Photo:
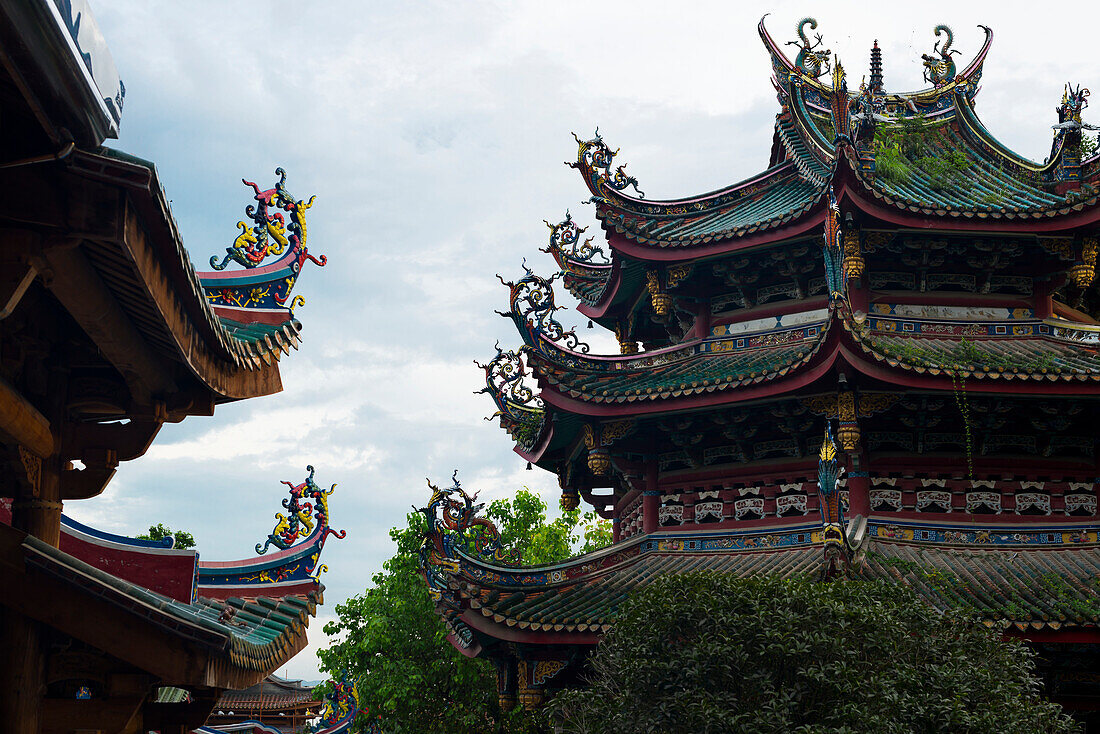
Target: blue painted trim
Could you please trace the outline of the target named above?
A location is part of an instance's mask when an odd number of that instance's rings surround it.
[[[160,541],[146,540],[109,533],[85,525],[63,514],[60,517],[62,526],[93,537],[102,540],[118,544],[138,547],[164,549],[163,548],[174,548],[174,538],[167,538]]]

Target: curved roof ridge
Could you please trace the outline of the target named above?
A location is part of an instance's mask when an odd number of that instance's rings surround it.
[[[925,333],[921,328],[902,334],[897,331],[876,331],[873,326],[880,320],[895,321],[871,314],[861,325],[850,318],[841,319],[844,329],[862,352],[891,367],[936,377],[956,375],[964,379],[984,379],[1063,381],[1100,381],[1100,359],[1095,350],[1075,340],[1070,327],[1062,327],[1067,333],[1056,340],[1056,327],[1038,320],[1022,325],[1016,322],[1000,336],[996,335],[996,324],[966,325],[953,329],[940,323],[932,324],[936,332]],[[1029,329],[1028,333],[1019,333],[1022,328]],[[918,319],[904,319],[910,322],[922,321]]]
[[[609,363],[597,364],[591,360],[560,363],[543,354],[531,366],[556,392],[567,397],[591,403],[619,403],[681,398],[768,382],[789,376],[815,359],[828,339],[836,311],[822,321],[744,335],[720,336],[697,341],[674,349],[672,358],[655,360],[651,354],[633,355],[628,359],[637,369],[611,369]]]
[[[802,34],[801,25],[809,20],[812,29],[817,27],[816,19],[806,18],[800,22],[799,31],[803,44],[799,59],[805,53],[818,57],[819,61],[813,68],[820,74],[813,75],[798,62],[793,62],[785,56],[778,43],[771,36],[764,24],[766,13],[757,24],[758,32],[773,61],[773,81],[777,87],[788,92],[795,87],[808,88],[826,97],[831,93],[831,89],[817,78],[827,69],[829,50],[816,53],[812,50],[820,44],[809,46],[809,42]],[[940,84],[914,91],[892,92],[886,94],[887,101],[904,103],[910,101],[929,103],[963,88],[968,88],[973,95],[977,92],[976,83],[980,78],[985,60],[991,46],[993,35],[992,29],[979,24],[985,33],[983,45],[962,72]],[[850,93],[849,97],[856,97],[857,93]]]
[[[1060,144],[1049,160],[1043,163],[1038,163],[1014,151],[994,136],[980,119],[967,98],[961,95],[956,95],[955,99],[956,117],[960,122],[960,130],[975,136],[990,147],[992,152],[999,155],[1009,162],[1025,170],[1043,174],[1056,166],[1062,149]]]

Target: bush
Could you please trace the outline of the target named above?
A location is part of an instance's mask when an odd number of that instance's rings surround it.
[[[700,573],[663,577],[642,590],[623,607],[616,624],[592,656],[590,689],[561,693],[549,706],[563,732],[588,734],[650,732],[797,732],[801,734],[860,732],[1066,732],[1076,730],[1057,705],[1040,699],[1032,654],[1021,642],[1006,641],[972,617],[940,615],[904,587],[880,582],[841,579],[830,583],[768,578],[740,580],[727,575]]]

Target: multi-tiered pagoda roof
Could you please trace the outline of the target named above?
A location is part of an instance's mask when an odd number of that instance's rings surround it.
[[[550,228],[547,248],[561,272],[547,279],[530,270],[509,286],[509,311],[523,342],[484,364],[487,391],[522,458],[558,475],[567,510],[586,502],[615,524],[613,546],[552,567],[513,567],[498,543],[465,543],[477,506],[459,485],[436,493],[424,511],[434,529],[424,548],[425,575],[457,648],[497,663],[502,700],[535,704],[553,689],[577,684],[588,651],[613,622],[622,599],[660,574],[710,568],[738,575],[854,574],[908,584],[936,608],[967,607],[994,625],[1042,644],[1100,643],[1100,541],[1096,516],[1096,402],[1100,395],[1100,326],[1095,271],[1100,219],[1100,155],[1082,115],[1089,91],[1067,84],[1058,112],[1049,158],[1037,164],[1007,149],[980,121],[974,109],[993,32],[982,26],[972,61],[957,68],[951,29],[938,25],[933,53],[923,55],[926,89],[903,93],[887,92],[878,42],[872,47],[869,74],[857,87],[806,20],[799,24],[798,56],[792,62],[760,21],[779,105],[767,170],[716,192],[669,201],[651,201],[600,135],[579,142],[576,160],[607,247],[569,215]],[[560,278],[586,318],[616,333],[621,354],[598,356],[558,319],[553,283]]]

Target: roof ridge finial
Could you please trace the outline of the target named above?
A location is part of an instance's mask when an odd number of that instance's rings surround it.
[[[873,94],[879,94],[884,92],[883,81],[881,49],[876,38],[870,54],[870,81],[869,88]]]

